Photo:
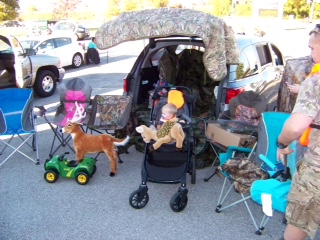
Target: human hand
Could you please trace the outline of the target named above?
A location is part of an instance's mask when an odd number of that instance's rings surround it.
[[[291,149],[290,150],[289,146],[283,149],[278,148],[277,151],[277,158],[279,161],[280,159],[284,166],[285,165],[286,167],[286,160],[285,155],[288,155],[292,153],[293,152],[295,151]]]
[[[298,94],[300,90],[300,84],[292,84],[292,85],[287,82],[286,83],[288,88],[291,93],[293,93]]]

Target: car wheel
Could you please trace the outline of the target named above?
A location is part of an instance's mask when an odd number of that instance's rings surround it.
[[[81,185],[84,185],[88,183],[90,179],[90,175],[85,172],[80,172],[76,174],[76,182]]]
[[[80,39],[78,35],[76,34],[74,34],[73,38],[75,41],[79,41]]]
[[[73,56],[72,61],[72,65],[74,68],[78,68],[82,65],[83,61],[83,59],[80,53],[77,53]]]
[[[45,172],[44,176],[45,180],[49,183],[54,183],[59,178],[59,174],[55,171],[53,170],[49,170]]]
[[[51,71],[47,70],[43,70],[38,72],[34,85],[34,89],[36,94],[41,97],[47,97],[51,96],[55,92],[56,86],[56,78],[54,74]]]

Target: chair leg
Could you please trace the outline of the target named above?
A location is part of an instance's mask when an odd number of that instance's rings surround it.
[[[215,158],[208,172],[208,176],[204,178],[204,181],[207,182],[218,172],[216,164],[218,159],[220,162],[219,156],[220,150],[217,151],[213,145],[210,141],[211,140],[208,140],[215,154]]]
[[[13,154],[17,152],[19,153],[28,159],[34,162],[38,165],[39,164],[38,151],[37,154],[37,160],[35,160],[30,157],[24,153],[19,150],[34,134],[30,134],[30,135],[25,138],[24,138],[19,135],[18,134],[19,138],[23,140],[23,142],[17,147],[12,146],[10,143],[14,135],[10,138],[8,142],[1,140],[0,140],[5,146],[1,153],[2,154],[4,149],[7,147],[9,147],[14,150],[12,153],[7,156],[5,160],[1,162],[0,166],[2,166]],[[28,144],[29,146],[31,145],[29,144]]]
[[[52,142],[50,151],[49,156],[51,159],[56,152],[57,152],[60,147],[63,147],[68,146],[75,154],[75,151],[73,147],[69,144],[69,142],[71,139],[72,138],[71,135],[69,135],[66,137],[65,138],[65,134],[61,133],[58,132],[59,126],[54,127],[51,123],[48,123],[54,133],[53,141]],[[55,149],[55,143],[58,142],[59,142],[58,147],[57,145]]]

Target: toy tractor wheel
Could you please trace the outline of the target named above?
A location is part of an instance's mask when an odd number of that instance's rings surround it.
[[[132,207],[136,209],[140,209],[144,208],[147,204],[149,200],[149,196],[147,192],[143,195],[145,196],[141,196],[142,192],[140,189],[139,189],[132,192],[129,198],[129,202],[131,206]]]
[[[80,172],[76,174],[76,182],[81,185],[84,185],[88,183],[90,179],[90,175],[88,173],[84,172]]]
[[[54,183],[59,178],[59,174],[55,171],[53,170],[50,170],[46,171],[44,175],[44,179],[49,183]]]
[[[188,197],[187,195],[183,196],[183,192],[178,192],[174,194],[171,199],[170,204],[171,209],[175,212],[179,212],[183,210],[187,205],[188,201]]]

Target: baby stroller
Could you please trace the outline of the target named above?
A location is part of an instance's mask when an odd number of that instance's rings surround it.
[[[167,104],[168,100],[168,94],[173,90],[183,92],[184,105],[178,109],[177,117],[181,120],[184,120],[184,123],[178,122],[182,125],[185,136],[183,143],[182,151],[176,151],[176,142],[164,144],[161,147],[154,151],[149,151],[149,146],[155,142],[152,141],[146,144],[145,149],[145,153],[142,165],[141,178],[142,176],[142,182],[139,188],[131,193],[128,201],[133,208],[140,209],[146,206],[149,200],[147,181],[150,181],[160,183],[181,183],[181,184],[178,190],[172,197],[170,203],[171,209],[176,212],[180,212],[186,207],[188,200],[186,184],[187,173],[191,174],[191,184],[195,183],[196,168],[195,159],[192,152],[193,146],[193,137],[191,124],[192,106],[192,98],[190,89],[181,86],[171,87],[165,87],[161,86],[156,88],[152,97],[153,102],[150,115],[150,122],[156,126],[160,120],[161,114],[161,109],[163,105]]]

